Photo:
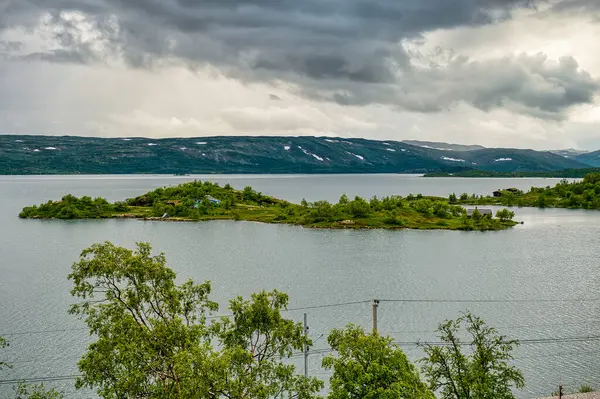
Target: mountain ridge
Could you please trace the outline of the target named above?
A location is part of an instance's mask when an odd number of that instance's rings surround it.
[[[503,172],[524,171],[549,171],[588,167],[583,163],[548,152],[508,148],[485,148],[465,151],[445,150],[412,145],[405,142],[389,140],[385,141],[353,138],[302,136],[298,137],[246,136],[223,136],[184,138],[109,138],[65,136],[0,135],[0,174],[125,174],[148,173],[156,174],[253,173],[407,173],[450,172],[473,169]]]

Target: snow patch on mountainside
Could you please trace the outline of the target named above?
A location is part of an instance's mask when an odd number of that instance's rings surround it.
[[[325,160],[321,157],[308,151],[304,149],[300,146],[297,147],[302,150],[306,155],[312,156],[316,159],[322,162]]]
[[[464,159],[460,159],[449,157],[444,156],[440,158],[447,161],[458,162],[465,162],[465,160]]]
[[[351,152],[346,151],[346,153],[355,157],[361,160],[364,160],[364,157],[360,155],[356,154],[355,154]]]

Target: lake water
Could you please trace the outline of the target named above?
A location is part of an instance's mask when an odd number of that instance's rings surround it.
[[[433,331],[440,320],[457,317],[461,311],[470,310],[507,335],[523,340],[514,361],[525,373],[527,387],[517,397],[532,398],[548,395],[561,383],[571,390],[584,383],[600,388],[600,305],[600,275],[596,250],[600,247],[600,211],[516,209],[517,219],[526,222],[510,230],[490,233],[439,231],[337,231],[304,229],[300,227],[239,222],[171,223],[128,220],[83,221],[42,221],[17,219],[17,214],[23,206],[59,198],[64,194],[103,196],[112,201],[134,196],[155,188],[197,178],[230,184],[240,189],[248,184],[263,192],[293,201],[326,199],[334,202],[343,193],[363,196],[418,193],[446,196],[449,192],[487,194],[498,188],[554,185],[557,179],[475,179],[425,178],[401,175],[257,176],[216,176],[196,177],[138,176],[0,177],[0,334],[10,339],[11,347],[0,356],[14,364],[14,369],[0,371],[0,380],[77,375],[76,363],[89,341],[83,323],[66,313],[72,300],[66,277],[82,248],[106,240],[131,247],[137,241],[150,241],[156,251],[163,251],[180,279],[212,280],[215,299],[224,305],[229,297],[275,288],[290,293],[292,308],[360,301],[420,299],[443,300],[529,300],[525,302],[381,302],[379,309],[379,330],[394,337],[413,361],[422,356],[414,341],[436,340]],[[287,312],[289,316],[301,322],[303,312],[307,312],[315,353],[309,357],[310,374],[324,378],[328,376],[319,366],[327,348],[325,336],[330,329],[352,322],[371,327],[371,304],[365,303]],[[51,383],[66,391],[66,398],[94,398],[91,392],[74,392],[72,380]],[[0,386],[0,397],[11,391],[8,384]],[[579,338],[567,342],[562,338]]]

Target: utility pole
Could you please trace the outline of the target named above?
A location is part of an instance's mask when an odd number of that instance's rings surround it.
[[[380,300],[374,299],[372,304],[372,308],[373,328],[373,334],[377,334],[378,332],[377,321],[378,318],[377,313],[379,302],[379,301]]]
[[[309,349],[308,345],[304,345],[304,371],[305,377],[309,378],[308,377],[308,359]],[[304,333],[307,337],[309,329],[307,321],[307,313],[304,313]]]

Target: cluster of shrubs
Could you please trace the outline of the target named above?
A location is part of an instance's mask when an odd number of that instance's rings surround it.
[[[272,197],[264,195],[254,190],[249,186],[240,191],[234,189],[231,185],[227,184],[222,187],[217,183],[197,181],[193,181],[176,186],[160,188],[147,193],[141,196],[133,198],[127,200],[128,204],[134,206],[152,206],[157,203],[176,200],[183,201],[193,201],[200,200],[209,195],[224,201],[228,199],[233,204],[242,202],[247,204],[264,205],[277,203],[279,201]]]
[[[84,196],[79,198],[69,194],[62,197],[61,201],[49,201],[38,206],[25,207],[22,211],[19,216],[23,218],[35,217],[44,218],[69,219],[80,219],[99,218],[110,215],[116,212],[126,212],[129,208],[125,202],[117,202],[112,204],[103,198],[92,198],[88,196]]]
[[[537,195],[536,205],[540,207],[555,206],[569,208],[600,209],[600,173],[593,173],[585,176],[583,180],[579,182],[570,182],[563,180],[554,187],[536,188],[531,188],[530,193]]]
[[[303,200],[299,206],[287,206],[279,217],[279,220],[299,222],[305,224],[311,224],[325,222],[335,222],[350,219],[359,219],[377,217],[382,217],[384,224],[401,226],[407,223],[402,214],[417,213],[425,217],[433,217],[448,219],[460,217],[465,214],[465,209],[461,206],[449,204],[445,201],[431,199],[418,195],[410,195],[406,197],[396,196],[391,196],[380,198],[374,197],[367,201],[363,198],[358,196],[351,200],[346,195],[342,195],[337,204],[332,204],[327,201],[318,201],[310,203]]]
[[[600,209],[600,173],[592,173],[585,176],[582,181],[574,182],[570,182],[564,179],[553,187],[549,186],[545,187],[531,187],[528,192],[516,191],[518,192],[502,191],[501,196],[497,198],[463,194],[458,199],[454,193],[449,196],[449,203],[493,204],[499,203],[505,206],[526,206],[543,208],[550,207],[587,209]]]

